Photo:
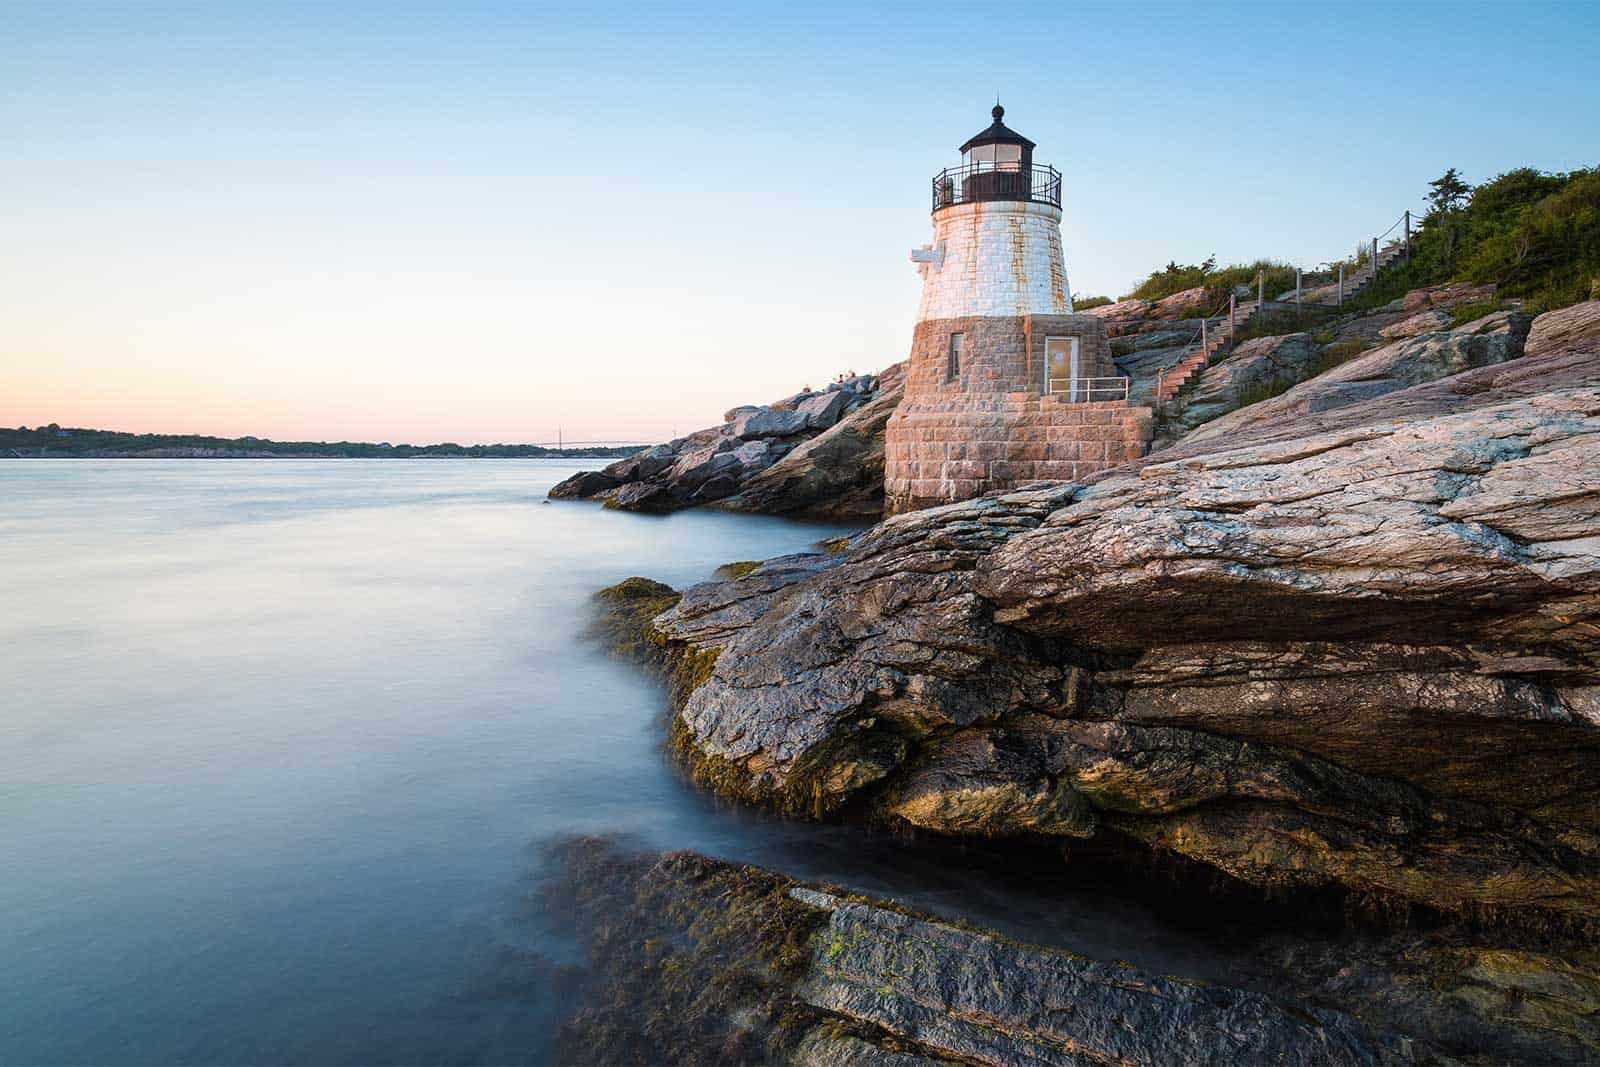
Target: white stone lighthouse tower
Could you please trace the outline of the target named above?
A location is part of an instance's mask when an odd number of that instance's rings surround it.
[[[958,500],[1037,481],[1077,479],[1142,455],[1150,438],[1151,410],[1127,405],[1127,379],[1117,376],[1104,323],[1097,316],[1073,314],[1061,238],[1061,175],[1053,166],[1033,164],[1034,143],[1004,125],[1002,107],[995,105],[992,125],[961,145],[961,164],[938,172],[932,186],[933,240],[910,254],[924,282],[908,365],[904,397],[886,430],[886,494],[889,513]]]

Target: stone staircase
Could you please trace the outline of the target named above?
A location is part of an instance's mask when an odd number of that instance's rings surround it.
[[[1161,373],[1153,395],[1156,403],[1163,406],[1171,402],[1192,379],[1208,367],[1212,358],[1221,350],[1230,345],[1236,332],[1254,318],[1259,308],[1257,302],[1236,306],[1231,327],[1228,318],[1220,318],[1214,324],[1207,319],[1206,340],[1184,355],[1176,364]]]
[[[1236,305],[1231,325],[1228,318],[1222,317],[1213,324],[1207,319],[1206,339],[1184,355],[1178,362],[1161,373],[1152,395],[1153,402],[1159,409],[1166,409],[1180,396],[1185,387],[1207,368],[1217,353],[1231,346],[1234,338],[1259,312],[1262,305],[1258,302]],[[1379,250],[1375,259],[1369,257],[1369,264],[1344,280],[1343,299],[1348,300],[1356,296],[1371,284],[1381,270],[1405,255],[1405,245],[1397,242]],[[1322,287],[1304,295],[1304,304],[1326,307],[1335,306],[1339,301],[1338,285]]]

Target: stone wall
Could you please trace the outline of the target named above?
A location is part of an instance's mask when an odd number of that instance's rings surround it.
[[[1002,201],[961,204],[940,209],[933,216],[932,262],[923,264],[924,282],[918,321],[978,315],[997,316],[1071,313],[1070,291],[1065,270],[1058,208],[1043,203]]]
[[[1043,394],[1047,337],[1078,337],[1081,377],[1116,377],[1104,322],[1090,315],[1031,314],[1018,316],[971,316],[921,321],[915,329],[904,398],[886,426],[885,481],[887,513],[947,503],[1038,481],[1072,481],[1143,456],[1153,430],[1151,409],[1130,407],[1124,402],[1070,403]],[[950,336],[958,332],[965,334],[960,376],[952,380],[947,373]]]
[[[915,328],[907,372],[906,397],[1042,392],[1044,387],[1045,342],[1048,337],[1076,336],[1080,343],[1080,371],[1082,377],[1108,377],[1117,376],[1104,323],[1089,315],[1037,315],[997,317],[973,316],[919,321]],[[950,338],[953,333],[965,334],[960,378],[952,381],[947,373]]]
[[[945,396],[907,397],[889,420],[886,437],[885,513],[889,514],[962,500],[1039,481],[1075,481],[1144,456],[1153,430],[1153,410],[1123,402],[1069,403],[1033,391],[984,396],[958,393]]]

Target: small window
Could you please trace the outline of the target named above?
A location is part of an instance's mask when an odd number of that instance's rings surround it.
[[[957,332],[950,335],[947,365],[947,383],[959,380],[961,369],[961,358],[964,339],[964,333]]]

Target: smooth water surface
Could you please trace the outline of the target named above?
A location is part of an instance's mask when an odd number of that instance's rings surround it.
[[[544,948],[525,901],[539,842],[575,832],[625,833],[653,846],[699,849],[956,910],[1083,951],[1206,970],[1205,953],[1118,900],[1033,895],[858,830],[783,823],[708,801],[684,785],[662,758],[664,694],[633,665],[611,659],[582,635],[593,591],[635,573],[682,585],[706,578],[717,564],[801,550],[842,528],[694,511],[659,519],[543,500],[547,488],[579,466],[557,461],[432,460],[0,460],[0,938],[0,1063],[537,1063],[549,1022],[529,1006],[536,993],[505,981],[506,964]]]

